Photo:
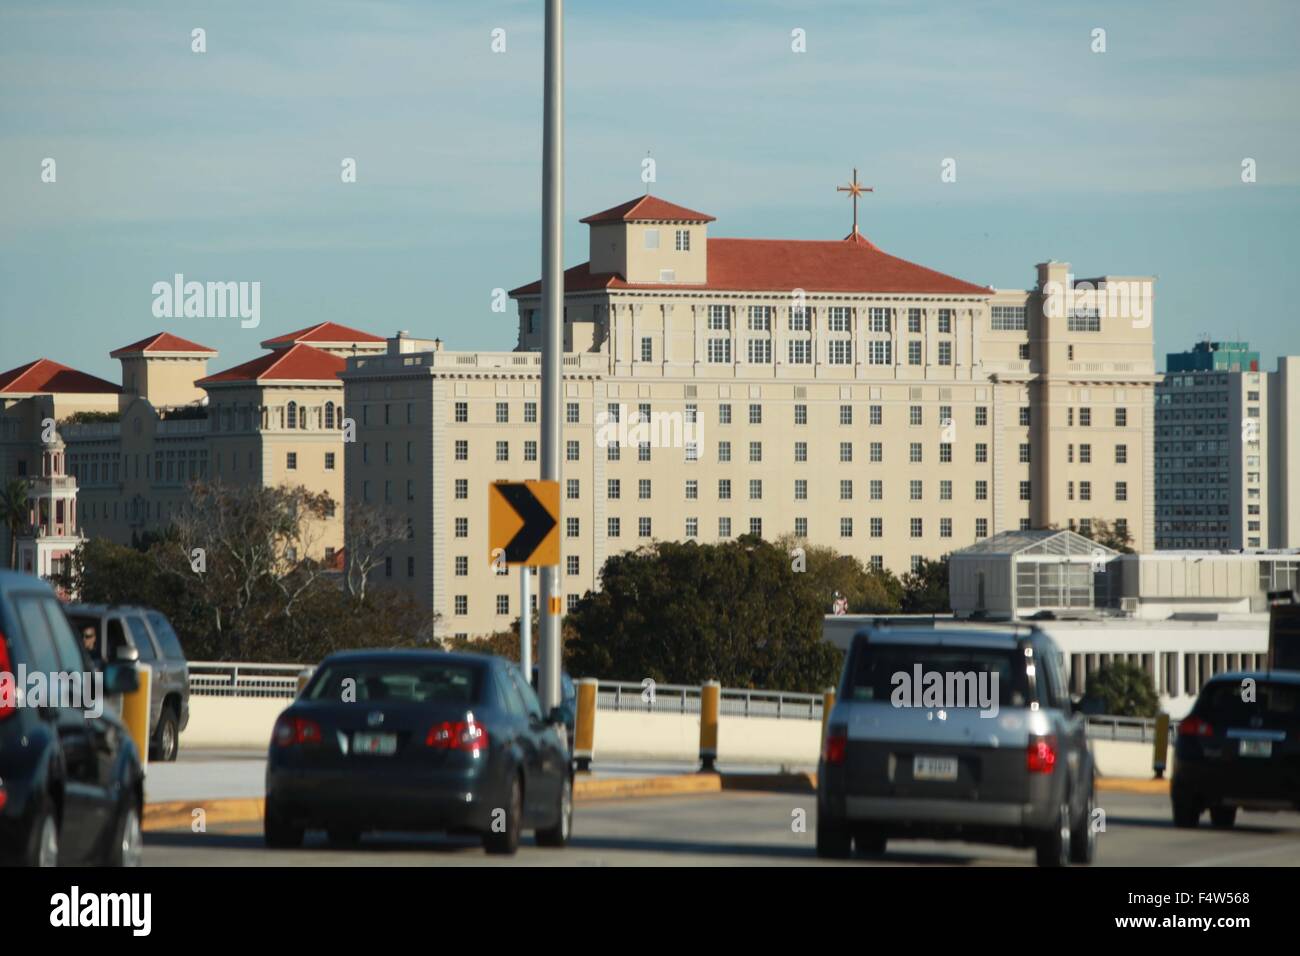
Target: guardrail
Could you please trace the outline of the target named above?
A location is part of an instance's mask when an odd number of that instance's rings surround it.
[[[192,696],[255,698],[276,698],[291,699],[297,696],[297,677],[305,668],[299,664],[263,664],[190,661],[188,665],[190,691]]]
[[[1154,743],[1156,734],[1156,720],[1152,718],[1141,718],[1100,715],[1090,715],[1087,719],[1088,736],[1095,740],[1136,741],[1144,743]],[[1171,744],[1176,736],[1176,722],[1171,721],[1169,729],[1169,739]]]

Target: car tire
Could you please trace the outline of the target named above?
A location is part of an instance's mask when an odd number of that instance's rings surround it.
[[[303,828],[294,826],[282,815],[276,807],[268,802],[265,807],[264,822],[264,839],[267,846],[274,849],[289,849],[301,847],[303,843],[305,832]]]
[[[886,852],[887,839],[883,832],[875,828],[858,829],[854,834],[854,848],[858,856],[867,857],[881,856]]]
[[[499,855],[514,855],[518,848],[523,808],[523,787],[519,776],[515,775],[512,780],[507,805],[504,809],[505,814],[504,827],[501,831],[488,830],[483,836],[484,849],[488,854]]]
[[[348,827],[329,827],[327,831],[327,839],[330,845],[335,848],[355,848],[360,842],[362,833],[359,829]]]
[[[1235,824],[1238,807],[1234,806],[1220,806],[1210,808],[1210,816],[1212,827],[1219,829],[1231,829]]]
[[[852,840],[852,833],[846,826],[830,819],[819,809],[816,827],[816,853],[818,857],[829,859],[847,859],[851,856]]]
[[[1185,829],[1192,829],[1198,826],[1202,808],[1194,801],[1187,797],[1175,795],[1172,799],[1173,820],[1175,827]]]
[[[1090,864],[1095,860],[1097,834],[1092,825],[1092,819],[1095,807],[1095,787],[1090,785],[1087,798],[1081,820],[1070,832],[1070,859],[1071,863]]]
[[[1061,805],[1058,811],[1057,825],[1039,836],[1036,846],[1036,864],[1043,867],[1060,867],[1069,865],[1071,854],[1071,827],[1068,801]]]
[[[571,836],[573,804],[573,788],[571,775],[565,774],[558,801],[556,823],[553,827],[536,830],[536,839],[539,846],[554,848],[559,848],[567,845]]]
[[[60,843],[60,830],[58,818],[53,805],[48,805],[37,814],[24,851],[23,865],[35,867],[54,867],[59,865]]]
[[[174,762],[177,758],[179,750],[179,729],[177,716],[171,706],[165,706],[162,710],[150,748],[151,752],[151,758],[161,762]]]
[[[113,867],[137,867],[143,864],[143,842],[142,827],[139,804],[132,798],[128,798],[118,815],[114,828],[107,856],[107,865]]]

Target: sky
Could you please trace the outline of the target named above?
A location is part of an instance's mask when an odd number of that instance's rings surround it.
[[[1205,337],[1249,340],[1270,370],[1279,354],[1300,354],[1300,320],[1289,300],[1300,237],[1300,5],[1291,0],[1092,2],[657,0],[653,3],[570,0],[566,5],[566,266],[587,259],[585,216],[644,193],[642,160],[655,160],[654,194],[715,216],[711,236],[840,239],[850,230],[850,202],[836,190],[856,169],[875,192],[861,200],[862,231],[884,250],[982,285],[1029,288],[1040,260],[1070,261],[1075,275],[1156,275],[1156,361]],[[543,10],[540,0],[226,0],[222,1],[4,0],[0,5],[0,370],[44,356],[118,382],[110,350],[165,329],[220,351],[211,371],[260,355],[263,338],[328,320],[387,336],[402,328],[457,349],[510,350],[516,342],[516,311],[493,312],[494,293],[539,277]],[[153,284],[180,273],[190,281],[261,282],[260,326],[244,329],[237,318],[155,318]],[[343,160],[356,160],[356,182],[342,182]],[[205,30],[206,53],[192,50],[194,29]],[[44,160],[54,159],[55,182],[43,182]],[[1253,160],[1255,182],[1243,182],[1243,161]],[[940,177],[951,158],[957,180]]]

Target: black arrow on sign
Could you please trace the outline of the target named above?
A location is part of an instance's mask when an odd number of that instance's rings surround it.
[[[501,484],[496,486],[497,490],[523,521],[523,525],[504,549],[506,562],[515,563],[527,561],[536,549],[556,525],[556,520],[525,484]]]

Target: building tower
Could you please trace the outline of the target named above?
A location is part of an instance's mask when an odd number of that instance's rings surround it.
[[[66,450],[62,438],[55,431],[50,439],[42,444],[40,459],[40,475],[30,482],[28,492],[28,534],[18,539],[18,567],[27,573],[51,579],[67,571],[72,553],[83,541],[77,522],[77,483],[75,478],[66,475]]]

